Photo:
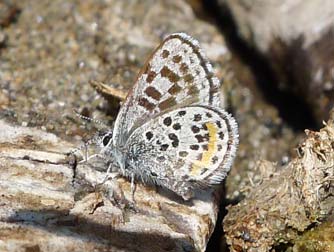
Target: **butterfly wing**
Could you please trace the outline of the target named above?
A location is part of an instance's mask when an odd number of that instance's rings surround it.
[[[131,133],[138,127],[148,120],[163,112],[174,108],[192,104],[198,104],[211,105],[216,107],[220,106],[219,81],[213,74],[211,65],[202,52],[197,41],[185,34],[181,33],[177,33],[168,36],[159,46],[148,60],[140,73],[136,82],[133,88],[129,93],[120,111],[115,123],[113,141],[116,146],[124,146]]]
[[[193,105],[179,108],[168,112],[151,120],[135,130],[131,135],[126,145],[127,151],[126,163],[130,174],[134,173],[145,182],[152,182],[164,186],[180,195],[186,199],[192,197],[193,189],[199,185],[209,186],[215,184],[219,184],[225,177],[230,168],[236,152],[236,148],[238,144],[238,138],[237,125],[234,119],[226,112],[223,109],[200,105]]]

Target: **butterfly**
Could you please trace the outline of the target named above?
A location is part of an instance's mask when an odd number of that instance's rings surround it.
[[[238,128],[235,119],[222,108],[222,100],[219,81],[214,75],[212,67],[195,39],[184,33],[175,33],[166,37],[149,58],[137,77],[135,84],[126,97],[125,101],[121,107],[113,128],[100,136],[99,144],[101,148],[101,154],[114,160],[121,174],[131,179],[132,184],[137,180],[150,184],[158,185],[175,193],[187,201],[195,196],[198,190],[205,190],[221,183],[229,171],[236,153],[238,142]]]

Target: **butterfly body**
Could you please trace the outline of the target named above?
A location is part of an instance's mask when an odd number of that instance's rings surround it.
[[[219,90],[219,81],[214,75],[210,64],[202,52],[197,41],[182,32],[168,36],[153,53],[138,76],[136,83],[123,104],[116,120],[112,134],[108,133],[102,142],[102,152],[106,155],[111,155],[116,161],[120,171],[125,176],[138,179],[146,183],[156,184],[172,191],[186,199],[193,197],[195,190],[199,188],[204,189],[222,182],[230,168],[235,155],[238,142],[237,124],[231,115],[221,108],[221,98]]]

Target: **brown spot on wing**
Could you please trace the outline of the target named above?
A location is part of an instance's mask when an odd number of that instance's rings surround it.
[[[168,78],[170,82],[175,83],[179,81],[180,80],[180,76],[179,76],[171,70],[166,66],[164,66],[161,70],[160,72],[162,77]]]
[[[174,55],[172,59],[174,63],[178,63],[182,60],[182,56],[180,55],[175,55],[175,57]]]
[[[185,74],[186,73],[188,72],[189,68],[187,64],[186,63],[182,63],[180,67],[180,71]]]
[[[145,93],[150,97],[158,101],[159,101],[162,95],[161,94],[155,87],[151,86],[150,86],[145,89]]]
[[[155,108],[155,105],[147,100],[145,97],[140,97],[138,101],[138,104],[146,109],[146,110],[151,111]]]
[[[188,89],[187,94],[190,96],[194,96],[194,95],[199,93],[199,91],[197,87],[193,85],[194,86],[189,86]]]
[[[166,109],[176,105],[176,101],[174,97],[169,97],[169,98],[165,100],[158,105],[159,109],[163,111],[163,110],[167,110]]]
[[[193,83],[194,77],[190,74],[186,74],[188,75],[183,76],[184,81],[187,83]]]
[[[147,81],[149,83],[151,83],[154,79],[156,77],[157,73],[153,71],[151,71],[147,72],[146,82]]]
[[[170,52],[168,50],[164,49],[161,55],[163,58],[167,58],[169,56]]]
[[[203,153],[199,153],[196,158],[196,160],[197,160],[201,161],[203,157]]]
[[[178,93],[183,89],[176,83],[175,83],[168,89],[168,93],[172,94],[173,95]]]

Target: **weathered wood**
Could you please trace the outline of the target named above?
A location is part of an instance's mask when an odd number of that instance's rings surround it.
[[[40,130],[24,127],[14,127],[0,120],[0,187],[1,191],[0,206],[0,251],[23,251],[31,248],[37,251],[187,251],[204,251],[208,240],[213,231],[217,215],[217,202],[212,194],[202,195],[202,199],[195,199],[189,202],[184,202],[173,194],[162,191],[158,189],[138,184],[135,196],[135,210],[127,207],[118,196],[122,190],[126,199],[131,199],[129,182],[123,178],[107,182],[103,186],[95,187],[104,178],[105,173],[97,170],[87,163],[75,163],[73,157],[67,155],[75,146],[58,138],[54,135]],[[113,192],[107,195],[105,191]]]

